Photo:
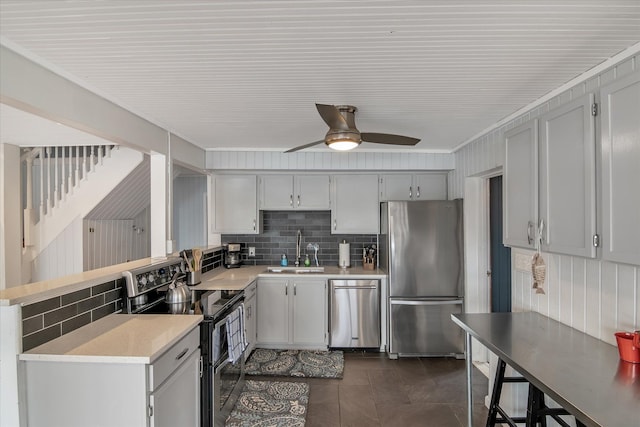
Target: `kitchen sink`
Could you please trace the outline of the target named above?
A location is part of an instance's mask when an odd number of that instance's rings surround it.
[[[268,273],[283,273],[292,274],[290,273],[299,274],[320,273],[324,273],[325,270],[324,267],[299,267],[277,266],[268,266]]]

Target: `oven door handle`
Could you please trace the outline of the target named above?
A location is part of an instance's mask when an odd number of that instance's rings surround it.
[[[227,356],[219,365],[215,367],[214,371],[216,374],[221,371],[224,367],[228,365],[230,362],[227,354]]]

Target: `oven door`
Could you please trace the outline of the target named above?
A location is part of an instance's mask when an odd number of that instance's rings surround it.
[[[214,426],[218,427],[223,427],[236,402],[244,384],[244,357],[240,357],[236,363],[231,363],[227,358],[215,367],[213,375],[212,393],[211,397],[214,416]]]

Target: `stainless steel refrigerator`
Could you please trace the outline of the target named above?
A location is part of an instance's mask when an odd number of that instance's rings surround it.
[[[463,219],[462,199],[448,201],[392,201],[381,203],[380,265],[386,268],[389,276],[388,291],[388,315],[389,357],[394,358],[401,356],[449,356],[464,357],[464,337],[461,329],[454,325],[450,317],[452,313],[463,312],[464,290],[463,238]]]

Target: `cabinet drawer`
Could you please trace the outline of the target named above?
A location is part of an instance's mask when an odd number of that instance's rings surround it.
[[[149,387],[150,391],[157,389],[180,365],[188,359],[191,354],[199,348],[200,342],[200,328],[196,327],[183,338],[175,344],[154,362],[150,367],[150,382]]]

